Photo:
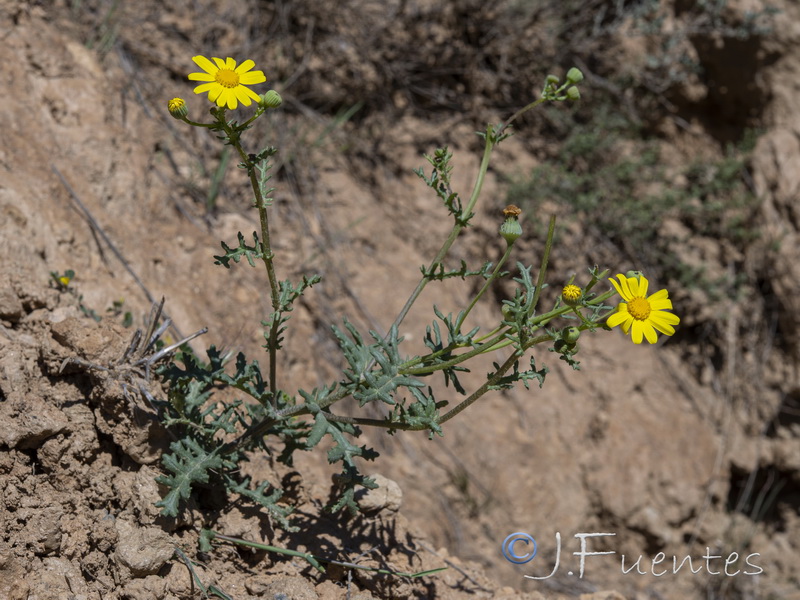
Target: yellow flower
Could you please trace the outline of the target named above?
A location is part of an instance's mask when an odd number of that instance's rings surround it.
[[[666,335],[671,335],[675,333],[674,326],[680,322],[680,318],[676,315],[666,311],[672,309],[672,303],[668,298],[668,291],[663,289],[647,297],[648,281],[643,275],[628,277],[618,273],[619,282],[610,279],[616,290],[626,302],[618,303],[617,312],[608,317],[607,324],[612,327],[620,325],[627,336],[630,332],[633,343],[640,344],[644,337],[650,343],[656,343],[657,337],[656,330]]]
[[[580,287],[573,284],[569,284],[563,288],[562,293],[562,300],[569,306],[577,306],[582,295],[582,291]]]
[[[204,56],[194,56],[192,59],[205,73],[192,73],[188,75],[189,80],[205,82],[195,87],[194,91],[197,95],[208,91],[208,101],[215,102],[219,107],[237,108],[239,101],[247,107],[254,101],[259,102],[260,96],[246,86],[265,82],[266,78],[263,71],[250,71],[256,64],[251,60],[246,60],[237,67],[236,61],[229,57],[224,60],[214,57],[212,62]]]

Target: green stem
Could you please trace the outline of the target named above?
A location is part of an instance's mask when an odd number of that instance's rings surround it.
[[[340,423],[370,427],[377,427],[392,430],[414,431],[427,430],[428,426],[421,424],[414,425],[406,423],[398,423],[392,422],[387,419],[375,419],[354,417],[335,415],[329,412],[325,414],[326,420]]]
[[[239,545],[304,559],[310,564],[322,572],[326,572],[320,563],[332,564],[349,568],[374,572],[379,574],[411,578],[417,578],[429,575],[446,570],[447,567],[436,568],[414,573],[409,573],[364,566],[353,563],[317,557],[309,553],[292,550],[250,541],[221,534],[208,530],[211,539],[216,539]]]
[[[485,144],[483,156],[468,204],[463,213],[469,217],[472,213],[481,192],[490,161],[492,150],[501,137],[503,131],[521,115],[546,101],[546,97],[540,97],[515,113],[495,130],[489,124],[485,137]],[[453,227],[448,237],[430,264],[427,272],[432,274],[444,259],[455,240],[465,226],[458,222]],[[424,275],[411,294],[393,323],[393,327],[399,327],[431,278],[430,275]]]
[[[471,215],[476,204],[482,188],[488,168],[492,151],[495,144],[494,137],[491,131],[487,131],[485,148],[483,156],[469,202],[463,212],[467,217]],[[457,237],[465,226],[461,222],[456,222],[448,237],[430,264],[427,272],[432,273],[441,264]],[[424,275],[408,299],[393,323],[393,327],[399,327],[412,306],[431,279],[430,275]]]
[[[437,424],[442,424],[456,416],[488,392],[492,386],[496,385],[506,373],[519,359],[522,353],[536,345],[553,339],[551,335],[542,335],[532,339],[527,342],[521,352],[514,352],[509,357],[498,369],[490,379],[457,406],[443,415],[437,420]],[[325,414],[329,420],[352,424],[400,430],[423,430],[429,428],[423,425],[414,425],[394,423],[387,420],[370,419],[339,416]],[[553,318],[573,310],[571,307],[565,306],[542,315],[534,320],[542,326]],[[587,303],[589,305],[599,304],[615,294],[613,289]],[[496,350],[513,344],[514,340],[507,340],[503,342],[498,342],[491,348],[483,348],[483,352]],[[460,362],[455,360],[447,364],[443,363],[430,368],[431,371],[454,366]],[[469,354],[473,355],[481,352],[473,352],[462,355],[458,359],[464,359]],[[415,371],[407,371],[406,374],[411,374]],[[591,325],[580,328],[587,328],[593,326]]]
[[[514,352],[498,369],[492,377],[477,390],[466,399],[454,408],[438,419],[437,423],[440,425],[456,416],[476,401],[488,391],[492,385],[496,385],[501,378],[515,363],[521,355],[520,352]],[[550,335],[540,336],[529,341],[522,350],[522,352],[539,343],[552,339]],[[593,300],[588,304],[596,304],[601,302],[616,293],[613,290]],[[557,309],[560,311],[564,309]]]
[[[487,392],[493,384],[495,386],[500,379],[519,359],[518,353],[514,352],[509,357],[498,369],[493,376],[467,398],[455,407],[440,417],[436,422],[441,425],[456,416],[475,402]]]
[[[556,215],[551,215],[548,230],[546,241],[533,299],[529,311],[529,316],[532,314],[536,307],[543,287],[550,254],[554,237],[556,219]]]
[[[213,128],[217,125],[214,123],[202,123],[191,121],[191,120],[187,118],[183,118],[182,121],[190,125],[197,127],[209,128]]]
[[[505,129],[509,126],[518,118],[523,114],[548,100],[544,97],[540,97],[540,98],[530,103],[515,113],[508,119],[503,123],[500,126],[495,133],[498,138]]]
[[[419,363],[410,361],[400,366],[398,372],[405,375],[426,375],[436,371],[455,366],[476,355],[501,349],[516,343],[511,339],[507,339],[507,329],[496,334],[491,342],[486,343],[445,363],[415,369],[407,368]],[[219,453],[223,455],[253,438],[260,436],[276,423],[289,418],[312,413],[306,404],[298,404],[277,412],[275,416],[259,422],[243,433],[236,439],[219,448]],[[402,424],[391,423],[384,420],[357,419],[343,416],[331,416],[329,420],[387,428],[415,430],[424,429],[426,427],[413,427]],[[541,315],[531,321],[531,326],[538,328],[543,326],[553,319],[571,310],[569,306],[564,306]],[[330,395],[318,403],[320,408],[325,409],[351,394],[344,388],[340,388],[336,393]],[[589,306],[600,304],[617,293],[611,290],[586,303]],[[526,350],[532,346],[553,339],[548,335],[542,335],[527,341]],[[500,368],[501,376],[506,372]],[[476,398],[469,403],[475,402]]]
[[[491,331],[479,337],[474,339],[473,342],[479,344],[484,342],[484,340],[488,339],[495,336],[498,333],[505,327],[508,326],[500,325]]]
[[[249,547],[290,556],[301,558],[305,560],[310,564],[321,572],[325,572],[325,570],[315,557],[311,554],[250,541],[217,533],[212,530],[208,530],[210,535],[211,539],[216,539],[228,542],[242,546]]]
[[[456,366],[476,356],[490,352],[506,345],[506,332],[504,331],[490,341],[475,347],[467,352],[460,354],[448,361],[431,365],[426,365],[414,368],[414,365],[409,365],[412,361],[402,365],[398,368],[398,373],[405,375],[425,376],[435,372]],[[425,356],[421,362],[425,362],[431,357]]]
[[[577,308],[573,308],[573,311],[576,315],[582,322],[587,328],[592,326],[591,322],[588,321],[585,317]]]
[[[279,298],[279,286],[276,275],[273,261],[274,255],[271,249],[271,243],[268,211],[255,172],[255,165],[242,148],[239,138],[240,128],[235,131],[224,120],[224,113],[220,112],[217,119],[223,125],[229,141],[237,151],[246,170],[254,193],[259,216],[262,240],[261,244],[262,248],[261,257],[265,265],[270,286],[271,295],[271,304],[273,309],[272,322],[269,331],[269,382],[273,405],[276,401],[277,389],[277,342],[280,305]]]
[[[495,280],[500,272],[500,270],[504,263],[508,260],[513,246],[513,242],[508,244],[504,254],[498,262],[490,276],[484,283],[484,284],[477,294],[470,303],[466,310],[462,312],[457,321],[455,327],[455,332],[460,332],[461,327],[469,314],[479,300],[489,287],[493,280]]]
[[[508,328],[504,328],[494,335],[491,341],[483,343],[469,351],[459,355],[446,362],[418,367],[416,365],[423,363],[435,356],[433,354],[406,362],[399,367],[398,372],[404,375],[411,375],[422,376],[427,375],[456,366],[478,355],[496,351],[513,344],[514,340],[508,338]],[[562,315],[577,310],[568,306],[562,306],[538,316],[529,321],[529,327],[535,330],[545,326],[554,319]],[[586,304],[592,306],[600,303],[617,293],[612,290],[592,300]],[[551,336],[540,336],[535,343],[549,340]],[[582,318],[586,328],[593,326]],[[527,343],[526,349],[531,347],[533,343]]]

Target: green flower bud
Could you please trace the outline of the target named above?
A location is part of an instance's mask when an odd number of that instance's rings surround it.
[[[566,91],[566,95],[567,99],[575,101],[580,99],[580,92],[578,88],[574,86],[570,86]]]
[[[512,321],[514,316],[513,313],[513,306],[504,303],[501,308],[501,312],[504,320],[508,321]]]
[[[260,100],[259,104],[266,109],[279,107],[282,103],[282,98],[279,93],[274,90],[268,90],[267,92],[260,96]]]
[[[513,205],[509,205],[502,211],[506,218],[506,219],[500,228],[500,234],[506,241],[508,245],[513,244],[522,233],[522,229],[517,217],[521,214],[521,209]]]
[[[567,73],[566,78],[569,83],[573,85],[583,81],[584,77],[583,73],[577,67],[572,67]]]
[[[168,101],[168,109],[171,115],[172,116],[177,119],[182,120],[186,118],[188,114],[188,108],[184,100],[176,97]]]
[[[562,329],[562,338],[568,345],[573,346],[578,340],[581,334],[581,331],[578,327],[572,326]]]
[[[518,220],[512,217],[505,220],[500,229],[501,236],[506,240],[507,244],[513,244],[522,233],[522,229]]]
[[[625,276],[626,278],[630,278],[634,277],[638,280],[640,280],[642,273],[641,271],[631,270],[630,270],[626,272]]]
[[[551,74],[549,74],[546,78],[545,82],[546,86],[557,86],[560,80],[558,79],[560,78],[555,75]]]
[[[553,350],[558,353],[566,355],[569,354],[575,355],[578,351],[577,344],[567,342],[562,339],[558,340],[554,343]]]

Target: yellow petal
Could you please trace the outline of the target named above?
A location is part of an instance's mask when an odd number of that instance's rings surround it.
[[[254,61],[248,59],[243,62],[237,67],[235,68],[235,72],[241,75],[252,69],[255,65]]]
[[[210,89],[208,98],[212,102],[216,102],[219,106],[223,106],[223,104],[219,102],[219,98],[225,89],[222,85],[217,84]]]
[[[620,326],[624,333],[627,335],[634,320],[634,319],[627,311],[627,306],[624,304],[620,304],[618,308],[618,312],[608,318],[607,322],[611,327]]]
[[[192,57],[192,59],[198,66],[209,74],[214,75],[218,69],[214,65],[214,64],[205,57],[200,55]]]
[[[625,280],[630,291],[631,297],[637,297],[642,295],[639,292],[639,282],[634,276]]]
[[[239,101],[246,106],[250,106],[251,100],[256,102],[260,101],[260,96],[248,88],[240,85],[236,88],[236,94]]]
[[[211,82],[215,81],[215,76],[208,73],[191,73],[188,75],[188,79],[194,81],[202,81]]]
[[[680,316],[664,311],[659,311],[652,314],[651,318],[655,317],[662,321],[672,325],[676,325],[680,323]]]
[[[658,300],[667,299],[668,297],[668,291],[665,289],[661,289],[648,297],[648,300]]]
[[[642,321],[634,320],[632,326],[632,332],[631,334],[632,340],[635,344],[639,344],[642,342],[644,331],[644,322]]]
[[[240,85],[232,90],[233,94],[239,103],[240,102],[245,106],[250,106],[252,102],[249,96],[244,91],[249,89]]]
[[[648,279],[642,275],[637,278],[633,278],[637,280],[637,296],[646,297],[649,285]]]
[[[652,321],[653,327],[660,332],[665,335],[671,336],[674,335],[675,331],[673,327],[654,321]]]
[[[240,74],[240,84],[245,85],[253,85],[265,82],[267,80],[265,75],[264,75],[263,71],[252,71],[244,74]]]
[[[673,326],[678,324],[680,320],[678,316],[671,313],[663,312],[655,312],[650,315],[649,320],[656,329],[666,335],[674,335],[675,331]]]
[[[615,313],[608,317],[607,324],[611,327],[619,326],[625,321],[631,318],[627,311],[621,311]]]
[[[661,310],[668,310],[673,308],[671,300],[665,298],[653,300],[654,295],[649,297],[648,301],[652,310],[656,311]]]
[[[622,323],[620,327],[625,335],[628,335],[630,331],[632,323],[635,321],[632,317]]]
[[[194,93],[199,94],[209,91],[217,87],[220,87],[218,83],[213,82],[209,83],[204,83],[195,87],[194,89]]]
[[[624,298],[629,301],[638,295],[638,281],[634,278],[628,278],[620,274],[620,277],[621,288],[624,294]]]
[[[232,89],[224,88],[222,93],[218,99],[217,102],[219,106],[226,106],[232,110],[238,107],[238,103],[236,95]]]
[[[621,274],[616,275],[620,281],[619,283],[612,278],[608,280],[612,283],[618,294],[624,299],[629,300],[632,298],[629,293],[626,282],[625,277]]]
[[[657,334],[652,324],[648,321],[643,321],[641,330],[642,329],[645,337],[649,343],[654,344],[657,342]]]

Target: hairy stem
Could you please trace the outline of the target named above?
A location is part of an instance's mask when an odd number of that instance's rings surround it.
[[[239,132],[233,130],[220,116],[220,121],[224,123],[225,130],[232,144],[236,149],[247,172],[255,197],[255,202],[259,215],[262,251],[261,256],[266,269],[270,287],[270,295],[273,311],[269,333],[268,347],[269,355],[269,382],[273,405],[275,405],[277,390],[277,347],[278,325],[280,305],[279,298],[279,286],[276,275],[273,261],[274,255],[271,249],[271,243],[268,213],[264,198],[255,173],[255,165],[244,151],[239,140]]]

